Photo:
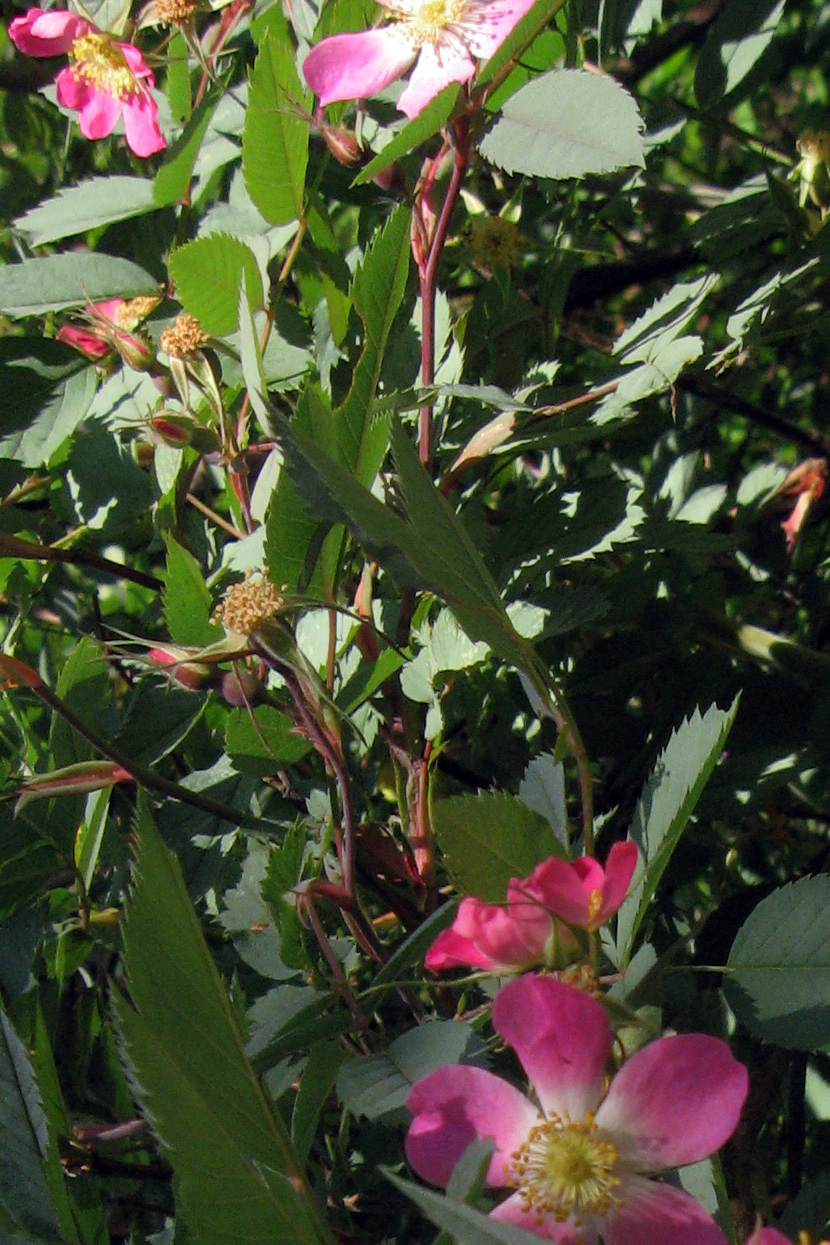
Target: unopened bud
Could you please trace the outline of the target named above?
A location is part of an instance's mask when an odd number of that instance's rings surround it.
[[[79,763],[28,779],[21,786],[16,807],[18,812],[31,801],[63,794],[83,794],[102,789],[120,782],[133,780],[131,773],[115,762],[103,760]]]
[[[320,131],[322,137],[333,157],[340,163],[349,167],[353,167],[365,162],[365,154],[353,132],[342,128],[321,124]]]
[[[94,330],[72,325],[63,325],[57,332],[55,336],[58,341],[71,346],[93,361],[98,361],[109,353],[111,344]]]
[[[174,646],[151,648],[147,655],[149,660],[164,671],[171,679],[183,687],[196,691],[208,689],[215,684],[216,672],[211,665],[190,660],[191,650]]]
[[[117,330],[110,334],[112,345],[126,364],[137,371],[149,371],[155,363],[155,353],[149,342],[138,335]]]
[[[253,674],[249,671],[244,669],[235,669],[222,676],[220,687],[221,694],[227,703],[235,707],[254,707],[263,701],[266,693],[263,683]]]
[[[407,189],[406,178],[403,168],[398,162],[394,161],[378,172],[373,179],[374,183],[381,189],[392,195],[404,195]]]

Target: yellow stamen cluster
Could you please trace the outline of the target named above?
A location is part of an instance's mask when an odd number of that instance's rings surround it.
[[[158,24],[166,26],[181,25],[193,17],[198,10],[198,0],[155,0],[154,13]]]
[[[602,994],[597,977],[589,963],[583,962],[571,968],[559,971],[554,974],[557,979],[568,985],[596,998],[600,998]]]
[[[593,922],[601,910],[603,901],[603,893],[601,889],[595,889],[588,895],[587,907],[589,924]]]
[[[160,345],[170,358],[177,359],[185,359],[206,344],[209,340],[209,336],[201,327],[197,319],[188,313],[182,313],[177,318],[173,325],[165,329],[160,335]]]
[[[467,8],[467,0],[420,0],[411,10],[402,6],[399,11],[414,49],[419,49],[425,44],[438,44],[444,31],[458,22],[464,15]]]
[[[90,32],[80,36],[73,41],[71,55],[74,61],[72,72],[76,79],[86,82],[99,91],[121,100],[139,92],[139,85],[120,48],[111,38],[99,32]]]
[[[260,575],[249,575],[244,581],[229,588],[214,612],[215,620],[237,635],[246,637],[279,615],[284,605],[284,599],[274,583]]]
[[[512,1154],[513,1168],[509,1174],[527,1213],[536,1215],[540,1222],[552,1216],[558,1223],[571,1219],[578,1223],[585,1214],[603,1216],[619,1201],[612,1192],[622,1181],[615,1172],[618,1156],[616,1147],[599,1134],[592,1111],[581,1121],[571,1121],[568,1115],[560,1116],[554,1112],[541,1118],[520,1148]]]
[[[472,222],[470,248],[474,262],[488,269],[513,267],[523,252],[522,237],[515,223],[496,215],[476,219]]]

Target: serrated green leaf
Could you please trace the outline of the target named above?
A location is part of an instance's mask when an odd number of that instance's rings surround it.
[[[432,811],[434,833],[445,857],[447,867],[460,889],[490,902],[504,902],[510,878],[526,877],[540,862],[553,855],[564,858],[565,850],[546,818],[530,808],[521,800],[511,794],[487,792],[435,800]]]
[[[243,138],[242,165],[246,188],[256,207],[270,224],[285,224],[303,216],[306,171],[308,156],[309,124],[303,110],[310,94],[301,85],[296,69],[294,47],[288,23],[279,13],[279,26],[275,30],[276,12],[268,15],[273,27],[262,40],[251,77]]]
[[[631,166],[641,167],[644,162],[643,122],[633,98],[613,79],[575,69],[556,69],[542,75],[525,85],[503,104],[502,114],[482,142],[480,150],[483,157],[507,171],[548,178],[569,178],[602,173]]]
[[[414,1083],[436,1068],[457,1063],[463,1058],[473,1036],[471,1025],[452,1020],[427,1022],[403,1034],[392,1042],[385,1052],[351,1059],[338,1073],[336,1083],[338,1095],[346,1108],[354,1114],[373,1120],[403,1107]]]
[[[117,1017],[136,1090],[175,1169],[177,1197],[192,1240],[207,1245],[272,1245],[275,1239],[310,1245],[333,1244],[308,1188],[280,1116],[272,1111],[247,1058],[229,997],[207,949],[177,861],[163,843],[142,801],[136,831],[135,881],[124,930],[125,956],[131,1003],[122,998],[116,1002]]]
[[[242,707],[233,711],[227,717],[225,738],[226,750],[238,770],[263,777],[296,762],[309,752],[310,745],[304,737],[296,732],[293,721],[286,715],[271,705],[261,705],[252,712]]]
[[[169,265],[178,296],[188,312],[196,317],[206,332],[219,336],[231,333],[238,327],[238,296],[243,274],[250,306],[254,309],[263,306],[262,280],[256,258],[250,248],[238,238],[226,233],[208,234],[182,246],[171,255]]]
[[[626,964],[633,950],[634,939],[656,888],[707,781],[719,759],[738,709],[738,697],[725,712],[713,704],[702,717],[698,709],[674,732],[652,771],[638,805],[630,835],[640,849],[640,861],[627,898],[618,913],[617,937],[622,963]]]
[[[192,554],[167,533],[166,537],[167,555],[166,567],[162,577],[164,585],[162,597],[165,621],[172,641],[177,644],[200,646],[210,644],[223,634],[221,626],[210,622],[212,602],[205,580],[203,570]]]
[[[334,1085],[338,1070],[348,1056],[344,1048],[333,1041],[319,1043],[312,1047],[304,1067],[292,1116],[292,1141],[301,1160],[306,1160],[310,1150],[321,1111]]]
[[[188,190],[196,161],[207,129],[221,96],[217,95],[204,98],[197,109],[188,119],[183,131],[176,140],[165,152],[163,161],[152,183],[152,200],[157,206],[171,205],[180,201]]]
[[[156,209],[156,203],[153,196],[153,183],[148,179],[129,176],[106,176],[90,178],[76,186],[65,188],[13,221],[13,227],[26,236],[29,246],[40,246],[52,241],[69,237],[99,226],[128,219]]]
[[[39,1090],[27,1052],[4,1012],[0,1011],[0,1205],[23,1230],[43,1241],[59,1241],[60,1235],[59,1222],[49,1191],[44,1168],[48,1146],[47,1120],[41,1104]]]
[[[388,418],[375,414],[373,408],[385,352],[396,314],[403,298],[410,262],[409,211],[401,206],[376,234],[352,283],[350,298],[364,325],[364,345],[348,396],[335,413],[334,421],[342,459],[352,469],[357,480],[368,486],[372,483],[385,455],[389,430]]]
[[[127,299],[140,295],[158,294],[158,284],[152,276],[136,264],[124,259],[90,251],[72,251],[41,258],[34,258],[0,267],[0,311],[12,316],[32,315],[116,297]]]
[[[762,1041],[787,1048],[810,1051],[830,1049],[830,877],[818,874],[781,887],[760,902],[738,932],[729,955],[725,989],[727,999],[745,1028]]]
[[[353,180],[352,185],[356,186],[372,181],[378,174],[439,131],[446,125],[458,99],[459,87],[454,83],[445,88],[421,110],[414,119],[406,123],[390,142],[361,169]]]

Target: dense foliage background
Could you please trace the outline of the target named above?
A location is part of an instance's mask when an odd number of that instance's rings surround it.
[[[84,10],[99,28],[139,43],[155,73],[165,151],[142,160],[116,135],[88,142],[50,86],[59,63],[23,57],[5,36],[0,53],[0,574],[3,682],[0,832],[0,1239],[12,1242],[357,1241],[518,1240],[481,1217],[478,1185],[429,1202],[403,1162],[406,1092],[429,1069],[464,1058],[511,1068],[487,1023],[493,976],[425,973],[422,957],[464,893],[502,901],[507,883],[555,852],[575,856],[632,836],[642,854],[632,893],[602,940],[602,967],[633,1047],[667,1028],[723,1035],[753,1076],[741,1126],[722,1156],[679,1173],[737,1243],[761,1217],[820,1235],[830,1225],[830,880],[830,616],[826,499],[830,145],[827,88],[830,6],[815,0],[537,2],[470,87],[449,86],[411,122],[394,108],[398,83],[369,101],[317,110],[297,67],[319,37],[373,22],[369,0],[214,5],[163,26],[158,12],[105,1]],[[184,311],[202,328],[185,350],[163,334]],[[65,327],[93,330],[85,355]]]

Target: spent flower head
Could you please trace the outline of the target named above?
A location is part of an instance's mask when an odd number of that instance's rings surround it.
[[[445,87],[453,82],[466,83],[475,73],[477,60],[489,59],[532,5],[533,0],[380,0],[394,21],[377,29],[329,36],[316,45],[305,59],[302,73],[323,104],[341,100],[362,98],[375,94],[416,65],[398,102],[398,107],[412,119]]]
[[[207,344],[210,339],[209,334],[204,331],[196,318],[187,312],[178,315],[174,323],[163,330],[160,336],[160,347],[171,358],[184,360]]]
[[[123,114],[127,144],[138,156],[150,156],[167,146],[158,125],[158,107],[149,91],[155,84],[153,74],[139,50],[132,44],[119,40],[100,30],[89,20],[67,10],[30,8],[25,15],[13,19],[9,26],[9,36],[20,51],[33,56],[70,55],[70,64],[59,72],[56,79],[56,98],[62,106],[78,112],[81,132],[87,139],[97,139],[109,135]]]
[[[284,598],[274,583],[261,574],[250,572],[242,582],[233,585],[227,590],[214,613],[215,620],[237,636],[246,637],[272,621],[283,611]]]
[[[526,974],[509,983],[495,996],[493,1027],[516,1052],[534,1090],[532,1099],[486,1069],[463,1064],[439,1068],[414,1085],[407,1102],[414,1116],[406,1141],[407,1158],[418,1175],[435,1184],[446,1185],[466,1148],[476,1139],[491,1139],[495,1146],[484,1180],[488,1186],[512,1188],[512,1193],[491,1212],[492,1219],[517,1225],[543,1238],[575,1245],[645,1245],[725,1245],[725,1238],[707,1211],[685,1191],[649,1178],[665,1170],[697,1162],[718,1150],[735,1130],[748,1088],[748,1074],[723,1041],[706,1035],[690,1034],[660,1038],[633,1054],[608,1085],[606,1069],[614,1041],[608,1016],[598,1001],[552,978]]]

